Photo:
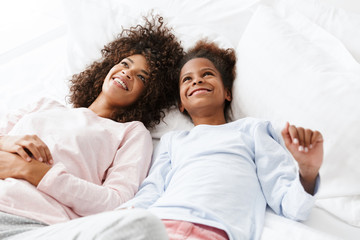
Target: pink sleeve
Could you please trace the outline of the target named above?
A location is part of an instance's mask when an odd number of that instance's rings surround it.
[[[26,115],[37,111],[47,109],[56,104],[57,105],[61,105],[55,101],[48,98],[42,98],[37,101],[33,103],[27,105],[21,108],[12,111],[8,113],[5,117],[0,120],[0,136],[8,134],[13,128],[20,119]]]
[[[98,185],[79,178],[69,173],[63,164],[59,163],[53,166],[51,170],[46,174],[37,187],[39,190],[44,192],[70,208],[80,216],[85,216],[105,211],[112,210],[133,197],[138,190],[138,188],[146,176],[150,165],[153,146],[150,134],[142,125],[142,130],[135,128],[127,134],[121,146],[118,150],[116,154],[112,165],[108,168],[105,180],[102,185]]]

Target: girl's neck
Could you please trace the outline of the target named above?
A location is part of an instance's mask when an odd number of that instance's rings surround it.
[[[198,125],[202,124],[211,125],[221,125],[226,123],[226,120],[224,115],[222,111],[221,113],[208,115],[194,114],[192,114],[190,115],[195,126]]]

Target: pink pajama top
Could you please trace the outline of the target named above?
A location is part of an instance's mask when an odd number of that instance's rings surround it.
[[[72,219],[114,209],[134,196],[140,184],[146,176],[151,162],[152,146],[152,140],[149,132],[141,122],[136,121],[124,123],[120,123],[98,116],[88,108],[69,108],[51,99],[42,99],[31,107],[26,108],[9,115],[0,122],[0,135],[17,135],[36,134],[49,148],[54,161],[52,168],[45,175],[37,187],[24,180],[9,178],[0,181],[0,211],[34,219],[49,224],[63,222]]]

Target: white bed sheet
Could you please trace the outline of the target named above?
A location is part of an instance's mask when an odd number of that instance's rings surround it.
[[[0,118],[7,112],[15,108],[22,106],[43,96],[50,96],[64,103],[67,92],[67,81],[70,77],[71,72],[68,68],[67,61],[67,31],[58,26],[44,34],[42,38],[35,39],[30,39],[22,44],[20,48],[25,54],[14,54],[7,60],[4,54],[0,56]],[[262,240],[283,239],[341,239],[352,240],[359,239],[360,235],[360,228],[354,227],[340,220],[322,209],[315,207],[309,219],[303,223],[294,222],[274,214],[271,210],[267,210],[264,230]],[[162,129],[154,133],[154,139],[160,136]],[[170,124],[169,127],[178,128]],[[170,116],[167,121],[172,121]],[[342,4],[340,0],[336,4]],[[350,4],[347,0],[345,4]],[[183,126],[184,123],[178,123]]]

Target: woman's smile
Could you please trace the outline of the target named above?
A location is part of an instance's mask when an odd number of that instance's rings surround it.
[[[129,90],[128,85],[127,87],[127,82],[120,76],[115,75],[112,79],[114,80],[114,85],[123,89],[127,91]]]

